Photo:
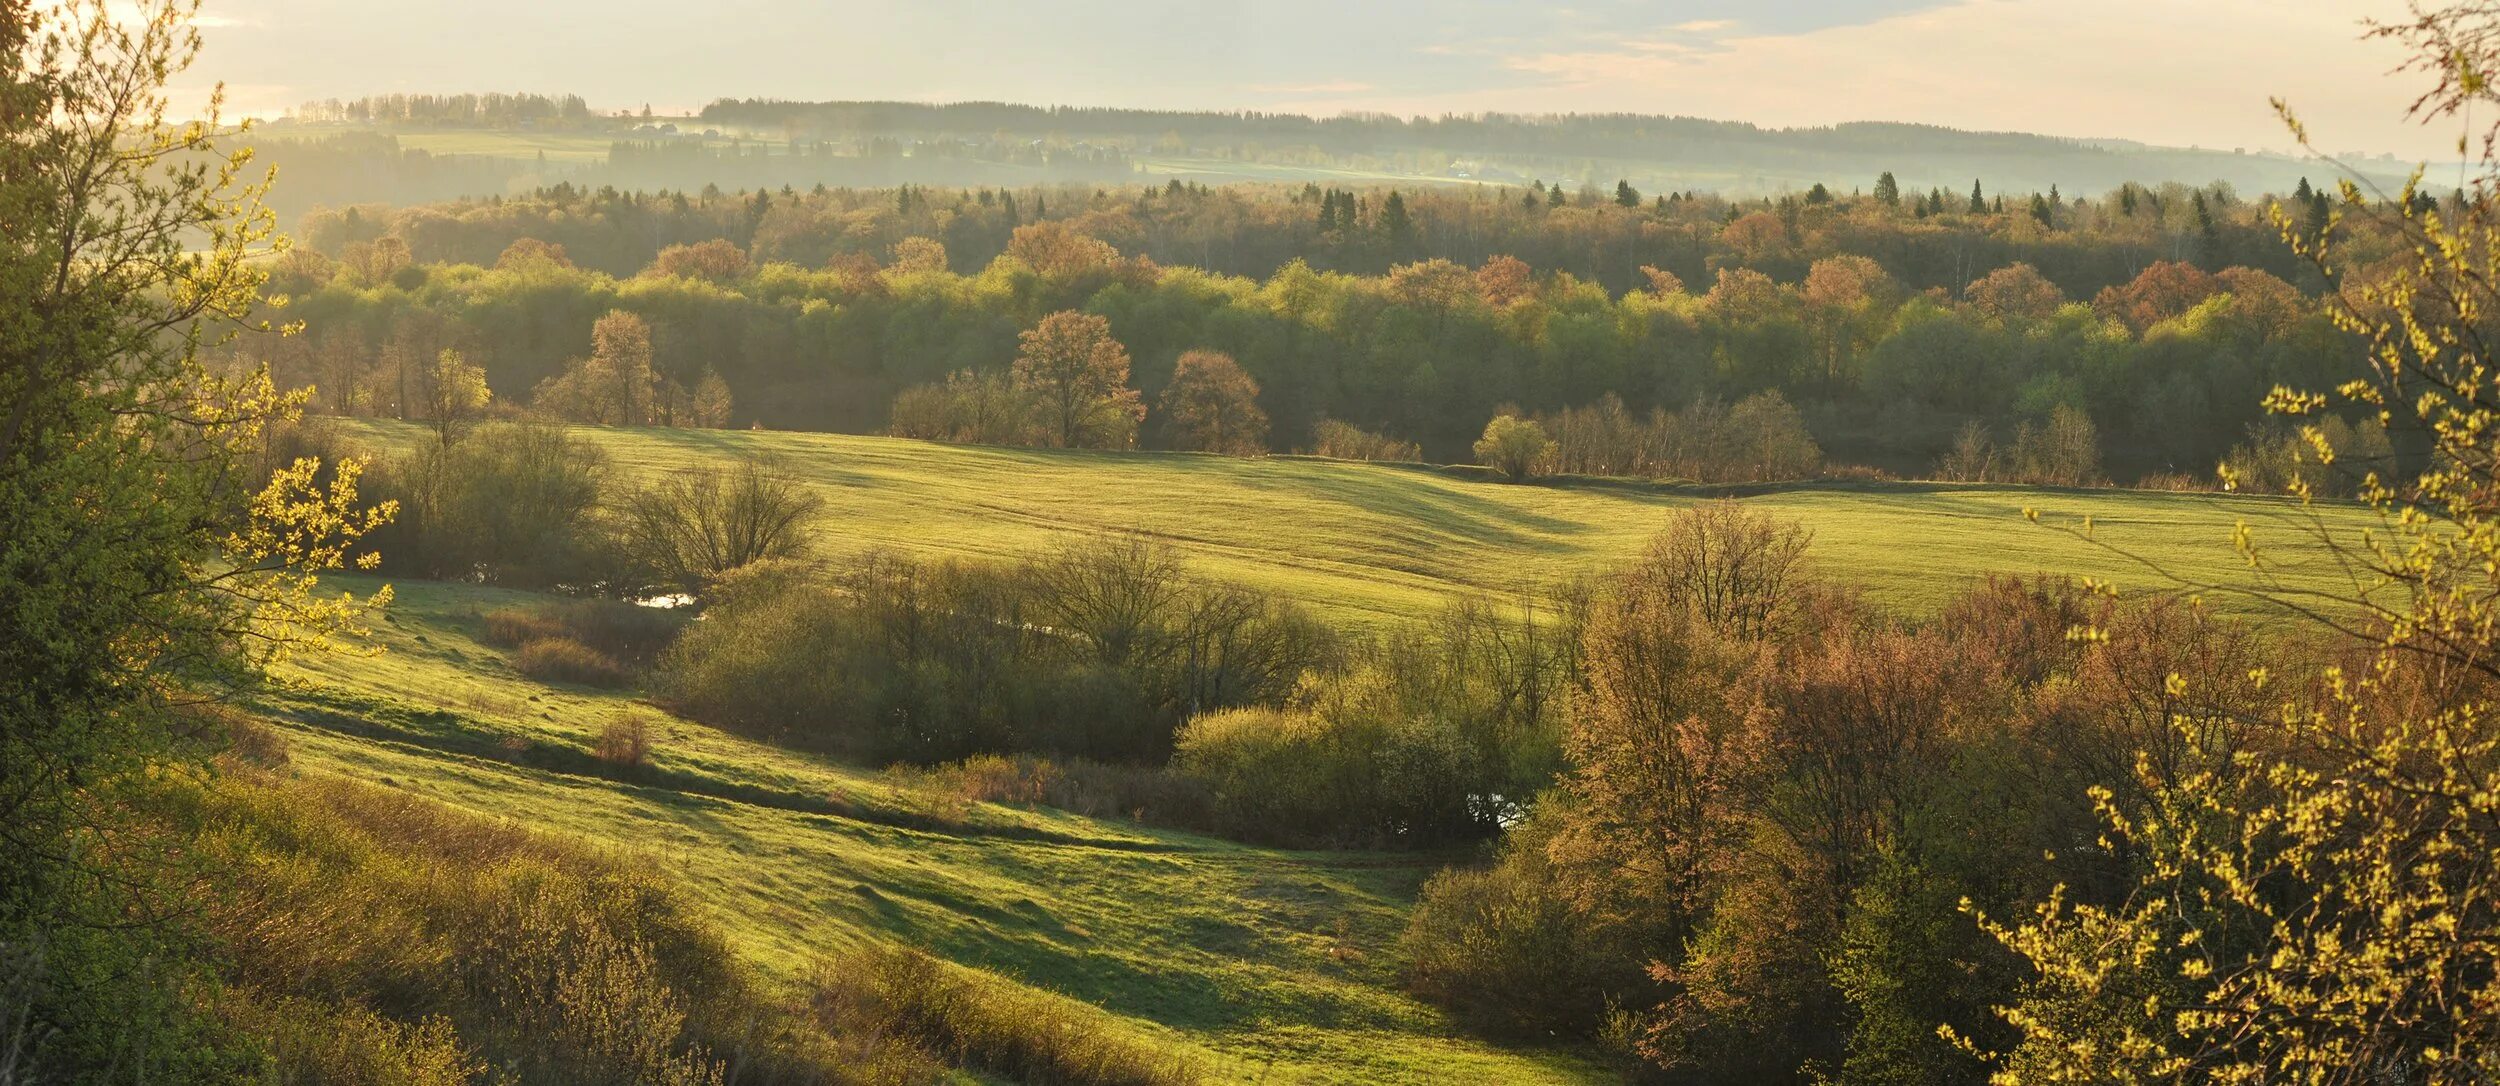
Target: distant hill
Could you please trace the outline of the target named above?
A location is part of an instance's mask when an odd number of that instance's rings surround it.
[[[288,177],[276,196],[284,213],[351,203],[409,204],[511,193],[560,182],[625,189],[928,185],[952,187],[1234,181],[1313,181],[1335,185],[1527,185],[1533,181],[1609,189],[1621,179],[1646,192],[1696,190],[1742,197],[1804,191],[1819,182],[1844,195],[1890,170],[1905,190],[1963,192],[1977,179],[1991,192],[2059,191],[2093,197],[2124,183],[2226,183],[2243,194],[2290,191],[2302,176],[2322,183],[2350,167],[2382,186],[2398,181],[2408,167],[2388,157],[2343,165],[2279,155],[1874,122],[1786,129],[1688,117],[1627,114],[1314,117],[1262,112],[1188,112],[971,103],[718,101],[691,117],[628,117],[584,112],[575,98],[451,95],[314,103],[259,130],[259,140]]]

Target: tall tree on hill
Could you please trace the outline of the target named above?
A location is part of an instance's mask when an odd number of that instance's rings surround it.
[[[1252,457],[1265,452],[1268,418],[1257,402],[1259,385],[1230,355],[1211,350],[1194,350],[1183,353],[1177,360],[1173,376],[1160,401],[1164,424],[1175,448]]]
[[[2191,203],[2200,264],[2209,267],[2222,261],[2222,242],[2217,225],[2204,192],[2200,190],[2193,194]]]
[[[1890,171],[1883,171],[1874,184],[1873,194],[1874,198],[1888,207],[1898,207],[1900,202],[1900,189],[1894,174]]]
[[[1638,191],[1628,184],[1628,180],[1619,180],[1615,192],[1615,201],[1618,206],[1629,208],[1638,207],[1641,201],[1641,197]]]
[[[639,315],[623,310],[612,310],[594,324],[592,361],[609,382],[607,394],[617,424],[627,426],[648,425],[652,420],[656,376],[652,366],[653,352],[649,326]]]
[[[1137,391],[1127,386],[1131,364],[1126,349],[1112,336],[1108,320],[1098,315],[1065,310],[1045,316],[1037,326],[1022,333],[1013,372],[1016,385],[1037,397],[1043,430],[1059,448],[1125,448],[1132,444],[1144,410]]]
[[[1988,205],[1984,197],[1980,181],[1975,178],[1967,209],[1968,213],[1975,215],[1988,213]]]
[[[1415,239],[1415,226],[1402,195],[1393,189],[1385,199],[1382,206],[1379,221],[1382,232],[1390,244],[1392,253],[1402,253],[1411,246]]]

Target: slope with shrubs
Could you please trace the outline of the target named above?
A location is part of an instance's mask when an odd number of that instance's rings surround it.
[[[401,581],[399,602],[376,629],[379,657],[306,659],[263,708],[298,772],[376,781],[399,803],[418,796],[639,859],[754,968],[764,992],[803,1001],[844,1030],[911,1038],[911,1052],[1026,1082],[1308,1081],[1588,1081],[1597,1071],[1571,1050],[1508,1050],[1466,1037],[1446,1016],[1397,993],[1394,945],[1416,888],[1443,857],[1368,853],[1288,854],[1047,809],[979,802],[961,777],[858,771],[675,718],[625,692],[536,681],[518,672],[519,652],[493,643],[562,637],[633,665],[581,603],[494,589]],[[618,733],[629,725],[642,738],[628,749]]]

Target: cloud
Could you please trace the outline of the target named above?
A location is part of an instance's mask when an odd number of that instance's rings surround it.
[[[1706,34],[1734,28],[1737,24],[1735,20],[1727,19],[1704,19],[1684,22],[1666,27],[1673,32],[1687,34]]]

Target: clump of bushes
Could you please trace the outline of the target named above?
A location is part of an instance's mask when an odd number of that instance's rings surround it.
[[[478,616],[487,643],[514,650],[514,667],[524,674],[540,680],[612,688],[633,687],[688,622],[680,609],[642,606],[614,600],[583,599],[495,609]]]
[[[1198,781],[1161,766],[1105,763],[1086,759],[1050,758],[1027,754],[978,754],[956,762],[921,768],[896,765],[888,774],[908,786],[962,803],[984,802],[1022,806],[1047,806],[1094,818],[1119,818],[1180,828],[1211,830],[1220,828],[1207,793]]]
[[[208,782],[166,780],[148,802],[152,819],[186,839],[215,878],[197,897],[200,928],[226,969],[213,1011],[239,1041],[257,1046],[276,1082],[470,1083],[489,1068],[520,1081],[688,1086],[724,1082],[817,1084],[926,1082],[941,1070],[927,1052],[788,1007],[756,987],[718,931],[656,876],[624,857],[575,846],[407,794],[324,777],[283,779],[241,769]]]
[[[1554,472],[1577,474],[1675,479],[1714,484],[1794,480],[1814,476],[1824,456],[1800,414],[1778,391],[1765,391],[1730,405],[1707,395],[1674,412],[1655,407],[1645,418],[1632,415],[1618,397],[1609,394],[1591,406],[1563,410],[1538,418],[1543,430],[1553,441],[1546,458]]]
[[[1491,420],[1473,447],[1478,463],[1493,469],[1510,482],[1523,482],[1548,469],[1553,442],[1536,422],[1518,417],[1515,413],[1503,413]]]
[[[1985,428],[1975,422],[1966,425],[1958,435],[1954,446],[1937,464],[1936,475],[1943,480],[1977,482],[2005,482],[2029,485],[2086,486],[2102,484],[2098,438],[2088,415],[2073,406],[2060,404],[2040,424],[2027,420],[2019,424],[2011,446],[1999,447]]]
[[[1335,419],[1323,419],[1315,427],[1313,433],[1313,453],[1319,456],[1350,460],[1404,462],[1417,462],[1423,459],[1420,446],[1413,442],[1401,440]]]
[[[436,579],[561,591],[613,601],[669,593],[700,595],[716,578],[739,566],[770,558],[798,557],[821,500],[767,458],[745,458],[730,467],[681,473],[647,484],[614,481],[598,447],[557,427],[530,422],[497,422],[376,465],[364,478],[368,498],[398,502],[396,521],[364,539],[388,571]],[[555,616],[577,640],[600,643],[584,633],[599,629],[636,645],[599,647],[622,658],[646,660],[655,653],[648,636],[663,620],[585,606],[581,613]]]
[[[1247,707],[1195,716],[1179,736],[1173,772],[1207,790],[1215,830],[1244,839],[1290,845],[1427,845],[1487,837],[1518,816],[1561,769],[1561,709],[1575,666],[1580,594],[1575,589],[1512,611],[1481,599],[1461,600],[1415,635],[1357,651],[1347,669],[1308,680],[1289,705]]]
[[[568,637],[570,632],[561,619],[543,609],[525,608],[502,608],[482,614],[480,618],[484,628],[485,641],[501,647],[514,648],[533,641]]]
[[[1539,813],[1505,835],[1497,862],[1486,867],[1456,866],[1434,875],[1426,884],[1399,944],[1405,983],[1416,994],[1451,1011],[1472,1028],[1497,1037],[1523,1039],[1582,1034],[1602,1020],[1612,994],[1637,991],[1647,982],[1637,943],[1601,918],[1605,914],[1578,905],[1553,889],[1559,873],[1548,855],[1556,831],[1569,821],[1556,810],[1540,804]],[[1569,799],[1557,795],[1548,803],[1562,805]]]
[[[651,745],[649,727],[640,715],[628,712],[619,714],[603,726],[594,746],[594,757],[616,770],[629,772],[641,768],[648,762]]]
[[[530,423],[499,422],[482,425],[454,443],[424,445],[414,453],[380,463],[365,476],[365,493],[375,500],[396,500],[400,511],[392,524],[367,536],[364,543],[379,554],[385,570],[442,580],[469,581],[533,588],[595,588],[613,581],[616,561],[605,547],[597,510],[608,472],[605,458],[596,447],[555,427]]]
[[[838,958],[819,972],[812,999],[819,1019],[907,1040],[956,1062],[1012,1081],[1080,1086],[1186,1086],[1202,1081],[1204,1072],[1190,1060],[1123,1031],[1104,1012],[1061,997],[1014,988],[997,979],[949,965],[911,948],[869,945]]]
[[[719,583],[706,614],[666,655],[655,682],[662,697],[696,718],[871,758],[929,764],[983,753],[1050,752],[1113,761],[1159,762],[1169,751],[1173,732],[1192,711],[1281,700],[1305,672],[1330,665],[1335,640],[1299,609],[1272,596],[1189,577],[1168,548],[1138,540],[1108,540],[1079,544],[1011,566],[911,562],[883,555],[867,556],[828,580],[788,563],[760,563]]]
[[[525,675],[542,681],[608,688],[622,688],[634,684],[634,674],[612,657],[568,637],[539,637],[523,643],[514,655],[514,668]]]

